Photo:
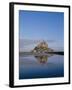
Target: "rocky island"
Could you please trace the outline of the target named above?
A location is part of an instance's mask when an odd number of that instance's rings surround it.
[[[42,53],[53,52],[54,50],[50,48],[48,48],[48,44],[44,41],[43,41],[37,45],[31,52],[36,53]]]

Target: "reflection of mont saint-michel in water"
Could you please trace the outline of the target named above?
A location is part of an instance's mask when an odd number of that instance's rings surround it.
[[[47,43],[43,40],[43,41],[38,44],[38,45],[34,47],[34,49],[29,52],[21,52],[19,53],[20,57],[20,61],[19,65],[20,65],[19,71],[20,69],[19,74],[19,79],[25,79],[40,78],[46,78],[50,77],[48,78],[53,77],[63,77],[64,75],[64,55],[63,57],[64,52],[59,52],[59,51],[57,52],[50,48],[49,48]]]

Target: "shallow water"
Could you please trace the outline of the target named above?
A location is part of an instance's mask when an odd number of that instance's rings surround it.
[[[64,75],[64,56],[62,55],[55,55],[41,56],[35,56],[29,55],[27,56],[20,56],[19,65],[19,79],[25,79],[40,78],[48,78],[59,77],[63,77]]]

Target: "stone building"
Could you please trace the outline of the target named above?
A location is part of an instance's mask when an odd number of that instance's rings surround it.
[[[48,44],[44,41],[43,41],[37,45],[33,50],[33,52],[42,53],[49,51],[48,50]]]

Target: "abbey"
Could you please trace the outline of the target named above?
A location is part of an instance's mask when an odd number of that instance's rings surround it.
[[[54,50],[49,48],[48,49],[48,44],[44,41],[40,42],[32,51],[32,52],[37,53],[44,53],[49,52]]]

